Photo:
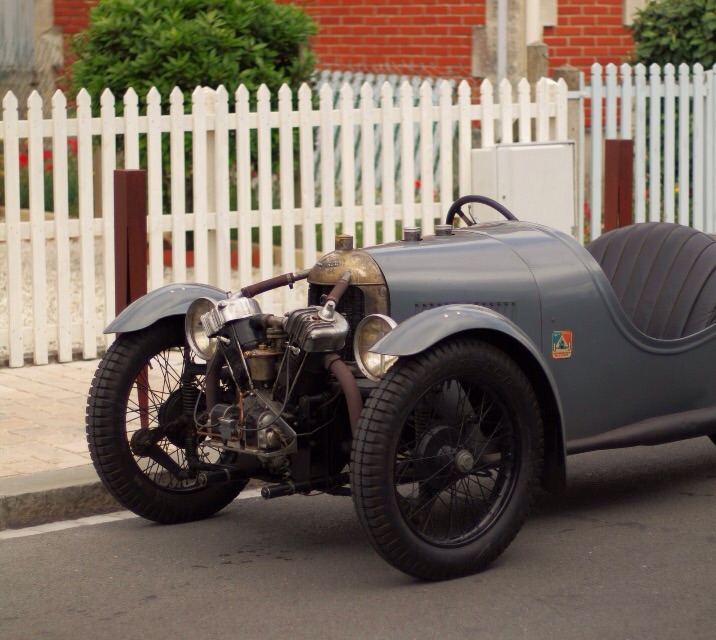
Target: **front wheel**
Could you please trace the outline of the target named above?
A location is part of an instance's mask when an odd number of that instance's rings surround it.
[[[145,518],[162,523],[178,523],[206,518],[228,505],[247,483],[242,479],[226,484],[204,487],[199,484],[189,462],[194,459],[204,463],[229,463],[227,456],[195,436],[194,416],[201,405],[206,365],[193,360],[185,345],[183,317],[172,317],[160,321],[143,330],[120,335],[108,350],[97,370],[89,393],[86,419],[87,435],[92,461],[104,485],[124,507]]]
[[[543,426],[537,398],[525,374],[508,355],[483,341],[453,337],[416,356],[399,359],[367,400],[353,445],[351,468],[352,495],[363,528],[377,552],[392,565],[411,576],[433,580],[449,579],[477,572],[493,561],[513,541],[525,518],[541,471],[543,455]]]

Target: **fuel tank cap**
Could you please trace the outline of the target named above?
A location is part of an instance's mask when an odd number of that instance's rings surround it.
[[[421,239],[421,227],[405,227],[403,231],[403,242],[419,242]]]
[[[354,247],[354,239],[352,235],[346,234],[337,234],[335,240],[335,251],[351,251]]]

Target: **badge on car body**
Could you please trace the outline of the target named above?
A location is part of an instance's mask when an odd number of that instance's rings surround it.
[[[552,331],[552,357],[555,359],[562,359],[571,357],[572,353],[573,338],[572,337],[572,331],[567,330]]]

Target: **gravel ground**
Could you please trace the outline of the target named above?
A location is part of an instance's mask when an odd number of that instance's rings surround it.
[[[57,303],[59,295],[69,295],[71,299],[71,313],[74,323],[81,323],[82,311],[82,289],[79,239],[71,240],[70,253],[71,271],[58,282],[56,260],[57,250],[54,238],[46,241],[46,262],[47,266],[46,289],[48,324],[51,327],[57,323]],[[30,241],[22,241],[22,261],[18,269],[14,265],[8,268],[7,244],[0,241],[0,366],[7,364],[9,353],[7,336],[8,322],[8,278],[22,277],[23,287],[23,317],[25,327],[32,327],[33,310],[32,259]],[[93,303],[97,320],[99,334],[105,323],[105,313],[103,275],[103,250],[101,237],[95,239],[95,287]],[[286,306],[278,294],[273,305],[271,300],[259,300],[266,312],[280,313]],[[305,283],[300,283],[296,287],[298,298],[305,300]],[[234,271],[231,285],[233,291],[248,283],[238,284],[238,274]],[[73,349],[76,353],[76,357],[81,357],[82,344],[78,338],[73,343]],[[56,339],[49,342],[50,358],[56,357],[57,347]],[[171,268],[164,268],[164,280],[166,284],[173,282]],[[101,354],[105,347],[105,337],[98,335],[98,352]],[[25,343],[26,359],[31,358],[32,346],[26,338]],[[193,281],[193,269],[187,269],[187,280]],[[255,268],[253,282],[260,279],[259,271]],[[275,274],[281,273],[281,269],[277,267]]]

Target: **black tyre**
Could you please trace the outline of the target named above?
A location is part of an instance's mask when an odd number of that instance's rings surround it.
[[[246,480],[206,487],[199,486],[187,463],[187,445],[204,462],[227,462],[218,451],[195,437],[193,411],[188,405],[199,406],[206,365],[193,362],[186,351],[183,318],[173,317],[162,320],[143,330],[120,335],[107,352],[96,372],[89,394],[86,418],[87,437],[92,460],[100,478],[110,492],[124,507],[145,518],[162,523],[178,523],[206,518],[228,505],[245,486]]]
[[[501,554],[515,537],[525,519],[543,464],[543,426],[538,401],[528,380],[516,363],[500,350],[482,341],[453,337],[414,357],[399,359],[367,400],[353,445],[351,468],[352,493],[361,524],[375,549],[388,562],[408,575],[431,580],[449,579],[480,571]]]

